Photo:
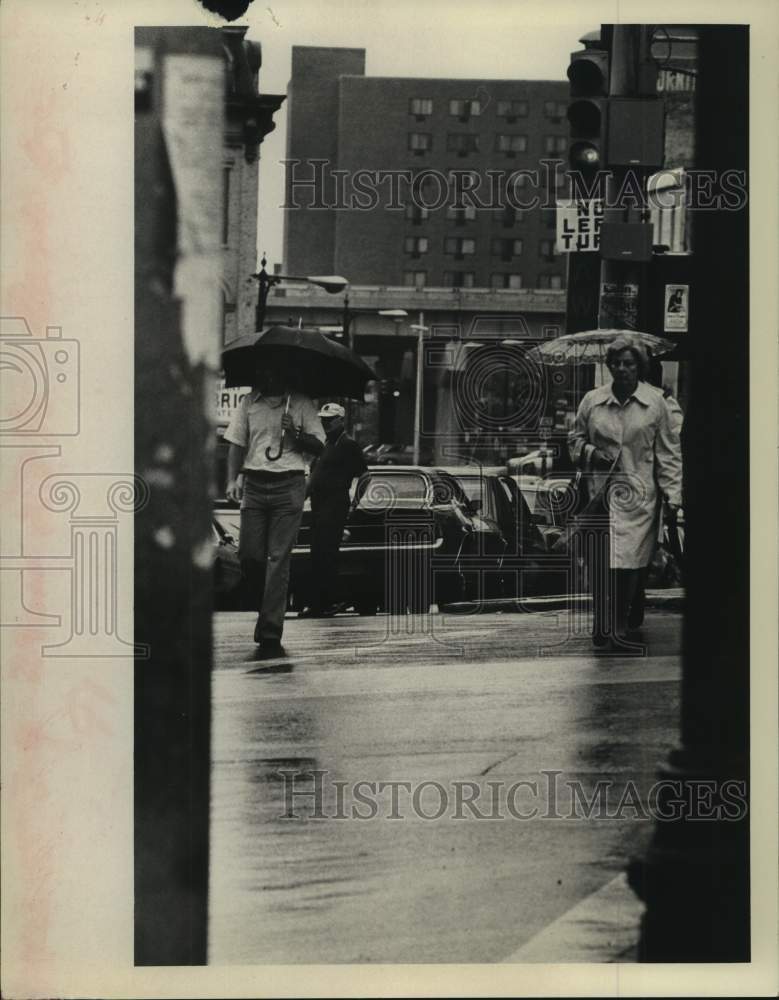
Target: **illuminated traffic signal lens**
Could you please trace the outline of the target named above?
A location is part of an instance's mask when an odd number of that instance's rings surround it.
[[[580,169],[593,170],[598,168],[601,160],[599,150],[592,143],[584,142],[572,144],[569,151],[569,160],[570,164],[573,169]]]

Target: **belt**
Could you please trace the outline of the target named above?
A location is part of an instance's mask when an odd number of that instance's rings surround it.
[[[271,481],[276,482],[285,479],[300,477],[304,476],[304,470],[285,470],[277,472],[271,472],[263,470],[252,470],[246,469],[241,471],[251,480],[256,480],[268,482]]]

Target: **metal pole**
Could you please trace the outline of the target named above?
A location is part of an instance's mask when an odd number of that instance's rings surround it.
[[[603,260],[601,264],[598,317],[598,327],[603,328],[638,328],[637,311],[640,307],[642,292],[641,281],[642,273],[640,267],[626,262]],[[612,29],[609,87],[609,97],[636,96],[638,87],[638,64],[643,35],[648,29],[643,25],[614,25]],[[603,220],[629,221],[630,209],[615,207],[616,199],[630,168],[619,167],[610,172],[606,182],[606,208]],[[623,298],[608,303],[603,291],[608,284],[623,289]],[[638,288],[638,298],[631,310],[627,290],[631,285]]]
[[[264,253],[261,262],[261,268],[256,277],[258,281],[258,296],[255,314],[255,328],[256,332],[261,332],[263,326],[267,300],[270,287],[273,281],[267,273],[266,268],[267,261]]]
[[[344,296],[342,320],[343,333],[345,346],[352,349],[353,347],[351,336],[351,314],[349,306],[350,299],[347,291]]]
[[[417,332],[416,380],[415,401],[414,442],[413,463],[419,466],[420,458],[420,446],[423,398],[423,374],[424,352],[424,314],[420,310]]]

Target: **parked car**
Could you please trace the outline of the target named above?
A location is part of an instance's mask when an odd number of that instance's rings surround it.
[[[426,612],[432,603],[442,606],[466,598],[466,573],[472,556],[486,553],[495,567],[506,546],[497,526],[480,517],[457,480],[444,469],[415,466],[385,467],[373,466],[356,482],[352,505],[347,518],[340,555],[340,599],[362,614],[372,614],[379,610]],[[304,510],[303,520],[292,560],[290,591],[293,610],[306,606],[311,586],[310,539],[310,512]]]
[[[414,449],[412,445],[382,444],[366,454],[366,460],[373,465],[411,465],[414,460]],[[432,464],[432,453],[429,447],[423,444],[420,450],[420,464],[426,466]]]
[[[559,592],[564,583],[562,575],[551,573],[545,563],[548,547],[544,534],[514,478],[506,473],[506,467],[467,466],[448,469],[459,481],[472,504],[478,506],[478,516],[496,528],[505,541],[505,549],[496,572],[485,559],[475,572],[480,581],[465,587],[474,599],[496,597],[514,598]]]

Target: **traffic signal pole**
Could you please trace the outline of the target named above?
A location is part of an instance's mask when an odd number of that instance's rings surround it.
[[[598,315],[598,328],[642,329],[645,312],[646,280],[646,268],[632,259],[609,259],[604,257],[601,262]],[[604,212],[604,224],[634,224],[643,222],[646,205],[646,186],[650,170],[643,165],[613,165],[609,163],[610,140],[606,145],[605,158],[610,170],[605,183],[606,204]],[[639,98],[639,68],[648,48],[648,25],[615,25],[608,28],[611,38],[608,94],[610,99],[620,97]],[[631,171],[638,183],[629,185],[630,198],[622,193]],[[641,208],[629,203],[640,190]],[[604,25],[602,37],[606,34]]]
[[[653,837],[646,853],[627,868],[630,885],[646,905],[637,958],[646,962],[748,962],[750,958],[749,695],[750,689],[749,504],[749,245],[747,203],[732,210],[698,208],[694,215],[693,295],[689,335],[690,397],[682,432],[685,527],[685,591],[679,744],[660,771]],[[721,178],[725,172],[748,174],[749,71],[748,26],[714,25],[700,27],[696,119],[696,167]]]

